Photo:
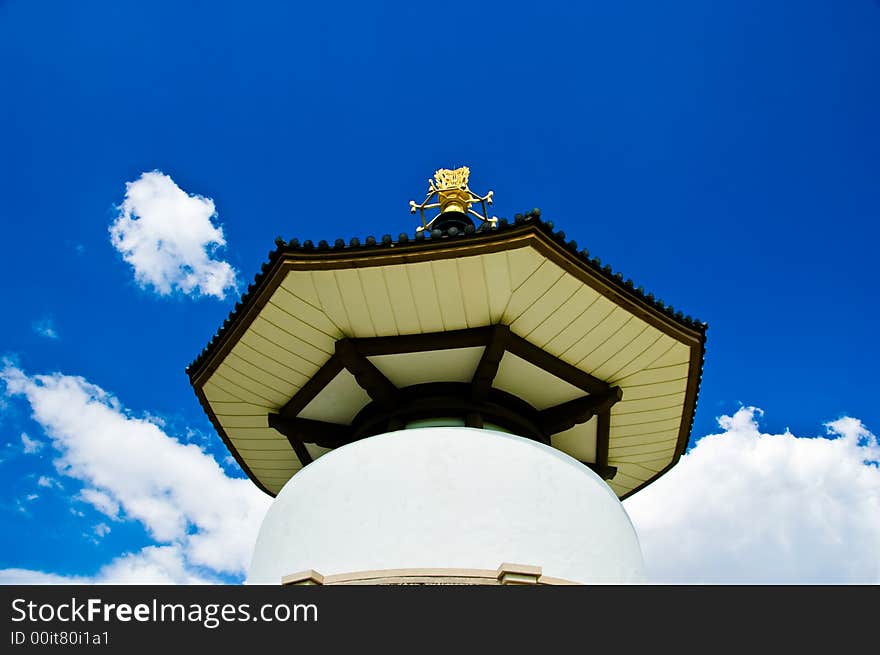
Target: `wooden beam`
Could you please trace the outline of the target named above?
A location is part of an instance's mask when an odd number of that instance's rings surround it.
[[[579,398],[559,404],[541,411],[539,415],[539,424],[546,434],[553,434],[567,430],[576,425],[581,424],[589,420],[594,416],[607,412],[612,406],[622,398],[622,390],[616,386],[603,392]]]
[[[487,399],[502,358],[507,348],[511,334],[509,326],[498,324],[493,327],[490,339],[484,350],[482,357],[475,370],[472,380],[471,396],[474,401],[481,401]]]
[[[304,467],[311,463],[313,459],[305,446],[300,434],[296,430],[290,429],[285,423],[277,421],[283,417],[277,414],[268,414],[268,425],[286,436],[290,444],[302,465]]]
[[[357,349],[365,356],[372,356],[403,353],[432,351],[448,349],[473,347],[485,345],[491,337],[493,326],[476,327],[457,330],[418,334],[356,338]]]
[[[596,465],[599,467],[607,467],[608,463],[610,424],[610,409],[597,415],[596,446]]]
[[[514,333],[510,333],[507,350],[536,366],[575,386],[584,390],[591,394],[601,393],[609,388],[609,384],[562,360]]]
[[[296,417],[337,375],[344,367],[339,357],[334,355],[319,369],[279,411],[282,416],[290,418]]]
[[[581,462],[584,464],[596,473],[604,480],[609,480],[614,478],[617,472],[617,467],[607,465],[600,465],[596,463],[586,462]]]
[[[465,416],[465,426],[468,427],[481,429],[484,427],[484,423],[483,418],[481,414],[477,412],[468,412]]]
[[[312,443],[325,448],[336,448],[349,442],[351,430],[349,426],[340,424],[303,418],[290,418],[274,413],[268,413],[268,425],[286,436],[293,436],[304,443]]]
[[[377,404],[386,409],[391,409],[399,403],[399,392],[396,386],[374,365],[359,351],[355,343],[347,338],[336,341],[335,346],[336,355],[344,366],[355,378],[357,382]]]

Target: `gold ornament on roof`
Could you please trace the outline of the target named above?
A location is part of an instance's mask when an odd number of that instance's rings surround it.
[[[428,180],[429,188],[425,200],[419,205],[414,200],[409,202],[411,213],[420,212],[422,225],[416,228],[417,232],[431,229],[435,221],[445,213],[454,212],[474,217],[480,220],[479,228],[488,225],[495,228],[498,221],[497,217],[489,217],[487,211],[487,205],[492,205],[493,191],[489,191],[485,196],[476,195],[468,187],[469,167],[464,166],[453,170],[449,169],[440,169],[436,171],[433,180]],[[430,220],[426,221],[424,209],[439,208],[441,212]],[[471,207],[475,203],[480,203],[482,214],[476,211]],[[436,195],[436,202],[431,202]]]

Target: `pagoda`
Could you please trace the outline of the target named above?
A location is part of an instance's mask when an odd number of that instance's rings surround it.
[[[414,233],[318,242],[281,239],[227,320],[187,371],[201,405],[236,461],[259,488],[275,497],[258,538],[248,582],[279,584],[547,584],[639,581],[643,572],[637,537],[620,502],[674,467],[687,446],[697,402],[707,325],[677,311],[592,257],[534,209],[509,221],[488,215],[494,195],[471,192],[467,167],[437,170],[423,202],[410,201],[410,211],[420,217]]]

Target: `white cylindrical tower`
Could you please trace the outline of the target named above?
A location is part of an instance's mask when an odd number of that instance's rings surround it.
[[[269,510],[259,533],[248,583],[276,584],[287,575],[310,570],[351,580],[370,578],[369,572],[386,572],[382,578],[413,577],[431,576],[436,569],[447,570],[445,577],[461,578],[480,570],[495,570],[505,561],[539,567],[544,577],[580,583],[621,583],[642,581],[642,560],[636,534],[620,502],[605,482],[585,465],[548,445],[497,431],[459,427],[439,427],[403,430],[370,437],[339,448],[310,464],[284,486]]]

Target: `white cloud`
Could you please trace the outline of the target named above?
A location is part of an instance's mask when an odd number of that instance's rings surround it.
[[[107,535],[112,529],[105,523],[101,522],[94,526],[93,530],[96,535],[101,538]]]
[[[85,488],[80,491],[76,498],[91,505],[107,516],[115,520],[119,520],[120,505],[109,494],[90,488]]]
[[[39,487],[51,488],[55,487],[62,488],[62,485],[56,479],[46,476],[39,476],[37,483]]]
[[[60,575],[27,569],[17,569],[13,568],[0,570],[0,585],[46,584],[210,584],[220,582],[216,578],[202,574],[192,568],[179,548],[175,546],[149,546],[136,553],[124,554],[103,567],[93,576]]]
[[[228,289],[236,289],[236,272],[229,263],[213,257],[216,249],[225,245],[223,230],[211,222],[217,216],[212,199],[189,194],[178,186],[171,177],[159,171],[145,172],[136,181],[126,183],[126,193],[117,217],[110,227],[111,242],[133,268],[136,280],[143,287],[152,286],[159,295],[168,295],[175,291],[193,295],[208,295],[223,299]]]
[[[131,416],[115,397],[82,378],[58,374],[30,376],[8,363],[0,373],[9,395],[25,397],[30,404],[33,416],[50,438],[58,453],[55,465],[59,473],[81,480],[87,485],[78,496],[112,518],[118,515],[141,522],[157,542],[174,548],[174,558],[168,550],[151,551],[148,567],[151,571],[163,562],[210,569],[217,573],[240,574],[246,570],[260,523],[271,500],[248,480],[228,477],[215,460],[193,444],[183,444],[151,421]],[[180,578],[179,571],[170,577]]]
[[[58,333],[51,318],[46,317],[36,321],[32,325],[34,332],[41,336],[55,340],[59,339]]]
[[[102,569],[92,581],[99,584],[207,584],[220,582],[215,578],[200,574],[193,569],[188,558],[177,546],[149,546],[134,554],[125,555],[114,560]]]
[[[88,582],[86,578],[71,576],[66,576],[25,569],[8,568],[0,570],[0,584],[5,585],[43,585],[84,584]]]
[[[748,407],[718,419],[722,432],[702,438],[674,469],[624,503],[639,533],[650,581],[681,583],[880,583],[880,443],[858,419],[843,418],[828,424],[828,436],[813,438],[759,432],[760,410]],[[245,572],[260,522],[271,500],[246,480],[227,477],[216,461],[195,445],[172,437],[151,419],[131,416],[115,397],[82,378],[59,374],[30,376],[10,363],[0,373],[9,395],[23,396],[57,451],[56,470],[86,484],[77,497],[114,520],[140,520],[158,544],[114,559],[92,577],[69,577],[21,569],[0,570],[0,582],[190,583],[215,582],[218,575]],[[100,522],[93,532],[102,537],[110,527]],[[40,443],[22,434],[25,448]]]
[[[719,417],[722,433],[706,436],[668,473],[624,503],[638,531],[651,581],[681,583],[880,583],[880,467],[880,444],[859,420],[847,417],[827,424],[828,437],[800,438],[790,434],[762,434],[758,428],[759,409],[745,406],[731,416]]]
[[[33,501],[39,498],[39,495],[37,494],[28,494],[26,497],[27,501]]]
[[[40,451],[45,445],[42,441],[30,438],[24,431],[20,436],[23,446],[23,452],[26,454],[34,454]]]

